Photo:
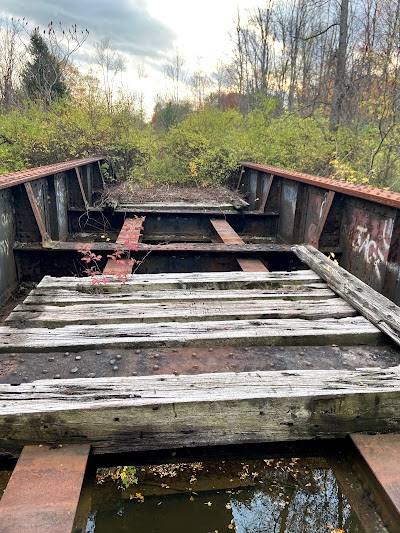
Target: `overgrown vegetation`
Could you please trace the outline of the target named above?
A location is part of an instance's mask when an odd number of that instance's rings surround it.
[[[124,68],[122,60],[108,42],[99,43],[96,60],[102,69],[103,85],[93,74],[83,75],[69,63],[70,55],[87,39],[87,31],[81,33],[75,28],[60,35],[52,25],[43,34],[36,29],[23,41],[25,26],[17,21],[3,21],[0,30],[0,97],[0,174],[90,154],[104,154],[111,161],[116,179],[152,184],[169,183],[203,186],[227,183],[236,177],[239,160],[248,160],[398,190],[400,186],[399,140],[400,20],[399,3],[392,0],[360,2],[349,7],[348,0],[322,2],[292,0],[276,5],[270,0],[266,8],[238,17],[231,62],[217,67],[212,79],[199,71],[183,80],[183,62],[177,51],[164,70],[174,85],[172,95],[158,99],[151,121],[146,121],[140,99],[122,92],[117,95],[112,83],[116,73]],[[192,99],[182,99],[185,83],[191,89]],[[347,41],[339,40],[344,31]]]

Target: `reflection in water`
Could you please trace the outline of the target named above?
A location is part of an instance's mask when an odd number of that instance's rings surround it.
[[[194,463],[138,468],[139,484],[115,496],[115,485],[107,483],[97,488],[93,498],[92,511],[86,527],[86,533],[122,533],[126,532],[145,533],[209,533],[235,531],[242,533],[362,533],[363,529],[337,484],[332,472],[322,459],[308,461],[295,459],[282,460],[232,461]],[[109,490],[110,486],[114,492],[112,497]]]

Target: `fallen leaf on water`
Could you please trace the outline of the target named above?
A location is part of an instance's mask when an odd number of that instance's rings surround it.
[[[212,507],[212,502],[209,501],[204,504],[210,507],[211,505]]]
[[[229,510],[232,509],[232,507],[230,503],[227,503],[225,507],[227,507],[225,508]]]
[[[192,502],[195,500],[193,496],[190,496],[189,500]]]

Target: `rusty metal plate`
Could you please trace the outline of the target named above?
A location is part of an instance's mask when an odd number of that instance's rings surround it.
[[[20,533],[24,531],[31,533],[71,533],[90,450],[90,445],[68,445],[53,448],[46,445],[26,446],[23,450],[0,502],[0,529],[2,533]]]
[[[400,434],[380,434],[376,435],[360,434],[352,434],[351,438],[368,467],[373,477],[373,481],[368,488],[371,492],[372,498],[376,502],[378,507],[385,505],[386,509],[382,509],[384,515],[390,512],[390,517],[386,515],[390,531],[400,531],[400,464],[399,460],[400,452]]]
[[[60,379],[155,375],[162,374],[181,374],[192,375],[201,373],[266,371],[277,370],[314,369],[318,370],[341,369],[352,370],[362,367],[374,367],[387,368],[398,364],[398,350],[391,346],[364,346],[360,347],[332,346],[241,347],[235,346],[201,348],[188,346],[179,348],[167,348],[163,347],[144,349],[112,349],[84,350],[77,352],[61,352],[12,354],[0,354],[0,383],[18,384],[43,379]]]

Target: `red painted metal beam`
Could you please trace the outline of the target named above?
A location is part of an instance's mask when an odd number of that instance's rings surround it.
[[[319,220],[318,225],[316,229],[314,237],[311,239],[310,244],[317,248],[319,247],[319,241],[323,231],[327,218],[335,196],[335,192],[330,190],[327,194],[326,201],[324,201],[321,207],[320,219]]]
[[[135,217],[126,219],[115,243],[124,246],[128,251],[132,245],[135,246],[139,243],[145,217]],[[132,262],[125,258],[119,259],[109,259],[102,274],[107,275],[126,276],[132,273]]]
[[[210,219],[211,223],[221,239],[225,244],[245,244],[244,242],[225,219]],[[247,258],[237,258],[237,261],[242,270],[246,272],[268,272],[267,268],[263,262],[257,259]]]
[[[276,167],[247,162],[240,163],[246,168],[257,170],[261,172],[274,174],[275,176],[297,181],[348,195],[360,198],[381,204],[397,208],[400,208],[400,193],[393,192],[373,187],[353,184],[320,176],[312,175],[291,170],[280,169]]]
[[[6,174],[0,176],[0,190],[35,180],[51,175],[73,169],[76,167],[80,167],[106,159],[104,156],[94,156],[96,157],[83,158],[45,166],[25,170]]]
[[[86,209],[89,207],[89,203],[87,199],[83,184],[80,172],[79,167],[75,167],[75,170],[79,186],[84,204]]]
[[[210,221],[216,231],[221,239],[225,244],[244,244],[244,242],[225,219],[211,219]]]
[[[259,209],[260,212],[264,213],[265,208],[271,189],[274,180],[274,176],[275,175],[271,174],[268,183],[267,188],[261,202]]]
[[[52,447],[45,445],[37,446],[26,446],[23,450],[0,502],[0,533],[20,533],[25,531],[31,533],[71,533],[90,451],[90,445],[82,445],[65,445],[61,447]]]
[[[400,532],[400,526],[400,434],[380,434],[376,435],[360,434],[352,434],[351,438],[357,449],[361,455],[369,472],[369,483],[367,478],[368,489],[371,494],[372,499],[375,501],[387,524],[390,532]]]
[[[28,182],[24,184],[24,185],[31,207],[37,224],[42,238],[42,244],[46,247],[46,243],[51,241],[50,236],[47,231],[44,220],[43,220],[41,211],[38,204],[33,191],[31,184]]]
[[[256,259],[248,258],[236,258],[237,261],[243,272],[267,272],[269,271],[265,264],[260,260]]]

